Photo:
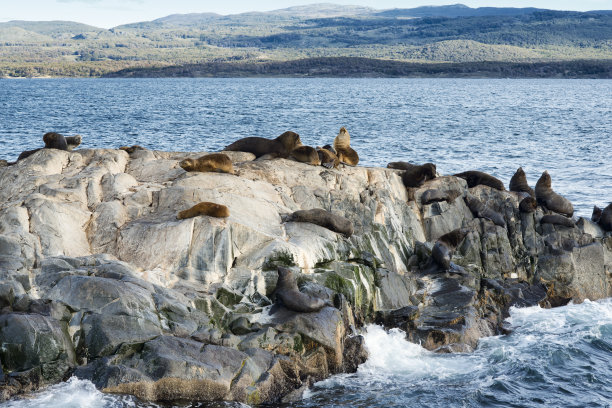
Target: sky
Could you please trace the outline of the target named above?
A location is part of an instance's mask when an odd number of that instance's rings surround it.
[[[225,0],[221,1],[193,0],[0,0],[0,22],[15,20],[43,21],[52,20],[64,20],[80,22],[103,28],[109,28],[123,24],[151,20],[173,14],[212,12],[220,14],[233,14],[250,11],[266,11],[300,5],[325,2],[338,4],[367,6],[378,9],[399,8],[409,8],[427,5],[443,5],[461,3],[471,7],[533,7],[563,10],[576,10],[581,11],[603,9],[612,9],[612,0],[502,0],[485,2],[480,0],[416,0],[412,1],[390,0],[283,0],[260,0],[256,2],[245,0]]]

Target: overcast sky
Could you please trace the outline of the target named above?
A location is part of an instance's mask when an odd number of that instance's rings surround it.
[[[225,0],[221,1],[193,0],[0,0],[0,22],[15,20],[65,20],[81,22],[99,27],[109,28],[126,23],[151,20],[171,14],[211,12],[222,14],[232,14],[249,11],[266,11],[293,6],[315,3],[318,1],[298,0],[261,0],[256,2],[245,0]],[[460,2],[471,7],[491,6],[496,7],[533,7],[563,10],[579,10],[612,9],[612,0],[525,0],[513,0],[489,2],[478,0],[455,1],[421,0],[410,1],[392,0],[339,0],[326,2],[340,4],[369,6],[377,9],[398,8],[409,8],[427,5],[442,5]]]

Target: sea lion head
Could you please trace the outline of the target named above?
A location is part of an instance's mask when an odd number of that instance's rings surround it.
[[[426,163],[422,165],[423,169],[423,174],[426,178],[426,180],[428,180],[436,178],[436,171],[437,173],[436,165],[432,163]]]
[[[591,221],[595,222],[597,223],[600,219],[603,211],[602,210],[602,209],[595,205],[592,212]]]
[[[333,144],[336,149],[342,148],[346,148],[350,147],[350,135],[346,128],[345,127],[341,127],[339,132],[335,139]]]
[[[537,207],[537,200],[530,196],[523,199],[519,204],[519,210],[522,212],[527,213],[531,213],[536,211]]]
[[[179,166],[185,170],[186,171],[190,171],[194,169],[195,167],[195,160],[190,158],[188,158],[179,162]]]
[[[276,287],[279,288],[284,288],[291,287],[294,283],[294,279],[292,271],[289,268],[280,266],[277,269],[278,274],[278,278]]]
[[[282,134],[276,138],[283,146],[289,153],[291,151],[297,147],[302,146],[302,142],[301,142],[299,134],[291,131],[287,131]]]
[[[323,145],[322,149],[329,150],[331,152],[336,155],[337,153],[333,146],[332,146],[328,144],[324,146]]]
[[[551,178],[548,172],[546,171],[544,171],[541,176],[537,183],[538,184],[542,185],[541,186],[550,188],[551,186]]]

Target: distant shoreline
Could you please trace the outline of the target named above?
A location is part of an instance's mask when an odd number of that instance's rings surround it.
[[[411,62],[353,57],[319,57],[285,61],[251,62],[211,62],[161,67],[128,68],[98,76],[38,76],[24,77],[2,76],[0,79],[103,78],[440,78],[507,79],[518,78],[549,79],[612,79],[612,59],[522,62],[491,61],[451,63],[435,63]]]
[[[494,61],[455,63],[419,63],[352,57],[323,57],[277,62],[249,63],[238,63],[216,62],[157,68],[131,68],[103,75],[102,78],[162,78],[175,77],[179,78],[222,77],[290,77],[369,78],[539,78],[579,78],[612,79],[612,60],[581,60],[538,62],[498,62]]]

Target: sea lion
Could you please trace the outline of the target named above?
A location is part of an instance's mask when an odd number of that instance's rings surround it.
[[[436,176],[436,166],[432,163],[426,163],[422,165],[415,165],[409,168],[403,173],[402,178],[403,184],[407,187],[418,187],[428,180],[434,179]]]
[[[291,151],[290,157],[294,159],[299,162],[305,163],[317,166],[321,164],[321,159],[320,161],[319,155],[316,149],[312,147],[304,145],[297,147]]]
[[[595,205],[592,212],[591,221],[598,223],[601,217],[602,213],[602,209]]]
[[[74,135],[76,136],[66,137],[65,138],[67,145],[67,151],[71,151],[76,148],[82,143],[82,139],[81,135]]]
[[[537,203],[536,199],[530,196],[523,198],[519,204],[519,210],[522,212],[527,213],[531,213],[536,211],[537,207]]]
[[[350,135],[345,127],[341,127],[340,131],[334,140],[333,146],[340,161],[345,164],[353,166],[357,165],[359,161],[359,157],[356,151],[350,147]]]
[[[426,205],[435,202],[445,201],[449,203],[453,201],[463,193],[453,190],[429,189],[422,194],[421,199],[421,204]]]
[[[549,210],[571,217],[574,211],[573,206],[570,201],[553,191],[551,187],[551,178],[547,171],[544,171],[536,184],[535,190],[535,194],[538,204],[545,206]]]
[[[598,221],[598,223],[602,229],[603,229],[608,232],[608,231],[612,231],[612,203],[609,204],[609,205],[604,208]]]
[[[504,192],[505,188],[503,182],[495,177],[483,172],[477,171],[467,171],[460,173],[454,174],[455,177],[464,178],[467,182],[468,188],[472,188],[478,185],[484,185]]]
[[[425,269],[425,273],[438,273],[440,268],[445,271],[461,274],[466,274],[465,270],[461,267],[451,262],[452,256],[456,249],[470,231],[468,228],[459,228],[448,233],[438,238],[432,249],[431,256]]]
[[[188,172],[217,172],[234,174],[233,167],[231,159],[227,155],[220,153],[214,153],[212,154],[205,155],[195,159],[188,158],[179,162],[179,166]]]
[[[320,146],[316,148],[318,154],[321,165],[327,168],[337,168],[340,162],[333,148],[329,149],[325,147],[321,148]]]
[[[315,224],[349,237],[354,233],[351,221],[346,218],[323,209],[314,208],[316,209],[302,210],[296,211],[287,217],[287,221],[294,222],[306,222]]]
[[[19,161],[26,158],[43,149],[44,148],[36,148],[38,149],[28,150],[21,152],[17,159],[17,161]]]
[[[68,150],[68,145],[65,137],[59,133],[53,132],[48,132],[43,135],[43,141],[45,144],[45,148],[52,148],[62,150]]]
[[[535,197],[535,193],[533,189],[528,185],[525,173],[520,166],[512,177],[510,181],[509,187],[510,191],[517,192],[524,192],[528,193],[531,197]]]
[[[502,215],[488,207],[477,198],[473,196],[468,194],[465,198],[466,203],[471,212],[478,218],[483,218],[491,220],[495,224],[501,227],[506,227],[506,223]]]
[[[277,270],[278,272],[278,278],[275,291],[276,296],[283,304],[288,309],[296,312],[305,313],[317,312],[326,306],[332,306],[330,302],[318,297],[314,297],[304,293],[300,292],[292,272],[289,268],[279,266]]]
[[[434,245],[431,256],[435,263],[443,269],[446,270],[450,269],[451,265],[451,261],[452,255],[450,248],[444,243],[438,240]]]
[[[391,162],[387,164],[387,168],[392,169],[403,170],[407,170],[412,168],[416,166],[415,165],[407,162],[398,161],[400,162]]]
[[[222,218],[229,217],[230,213],[228,207],[223,205],[210,202],[201,202],[190,208],[186,210],[179,212],[177,216],[179,220],[195,217],[201,215],[205,215],[213,217]]]
[[[541,218],[540,223],[543,224],[547,223],[555,225],[560,225],[571,228],[575,226],[575,225],[574,221],[564,216],[557,214],[554,214],[550,215],[545,215]]]
[[[269,139],[258,137],[249,137],[237,140],[222,150],[227,151],[237,151],[253,153],[257,158],[269,154],[282,158],[287,158],[294,149],[302,145],[299,135],[296,132],[288,131],[273,139]]]
[[[134,145],[130,146],[123,146],[119,147],[119,150],[121,150],[125,151],[130,155],[136,151],[139,150],[147,150],[147,149],[139,145]]]

